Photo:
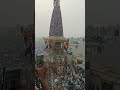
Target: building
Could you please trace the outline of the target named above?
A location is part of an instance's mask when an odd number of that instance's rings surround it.
[[[0,46],[0,78],[0,90],[31,90],[35,89],[33,88],[34,82],[33,73],[34,69],[34,62],[32,56],[34,56],[29,54],[31,53],[27,53],[26,55],[26,46],[29,46],[25,44],[27,40],[25,40],[28,35],[29,38],[33,37],[34,33],[30,34],[29,32],[23,33],[24,32],[20,25],[15,26],[17,27],[0,27],[1,30],[0,31],[1,32],[0,39],[1,37],[0,41],[2,42]],[[29,25],[28,24],[27,28],[27,29],[32,30],[28,27],[32,27]],[[33,47],[34,49],[34,42],[32,39]],[[31,32],[34,32],[34,28],[32,28],[33,31]],[[34,54],[34,50],[33,53],[31,54]],[[21,32],[22,29],[22,34]],[[30,67],[31,64],[31,69]],[[31,74],[32,72],[33,74]]]
[[[96,35],[91,35],[90,33],[87,35],[88,37],[86,45],[86,67],[87,65],[86,75],[89,77],[85,80],[89,82],[86,83],[87,88],[92,88],[89,90],[119,90],[120,86],[120,77],[119,79],[120,74],[119,65],[118,66],[119,61],[119,57],[120,57],[118,53],[120,52],[120,49],[118,48],[120,44],[119,39],[119,25],[114,25],[116,26],[107,26],[103,28],[104,27],[96,27],[98,28],[89,27],[89,31],[90,29],[95,31],[95,30],[99,30],[99,33],[96,31]],[[87,86],[87,85],[91,85],[89,86]],[[100,34],[101,32],[101,36]],[[88,83],[90,84],[87,84]]]
[[[0,74],[1,78],[0,76],[0,89],[3,90],[3,89],[6,90],[14,89],[15,90],[25,90],[27,86],[24,85],[28,82],[26,82],[25,66],[24,68],[25,64],[25,60],[26,60],[24,56],[25,47],[24,42],[24,40],[21,34],[20,27],[18,26],[14,27],[0,27],[1,31],[1,35],[0,36],[1,40],[0,41],[3,43],[0,46],[0,72],[1,70]],[[5,35],[7,36],[4,36]]]

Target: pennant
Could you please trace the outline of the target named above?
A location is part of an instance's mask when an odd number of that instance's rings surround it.
[[[69,46],[69,38],[64,44],[64,48],[67,52],[67,50]]]

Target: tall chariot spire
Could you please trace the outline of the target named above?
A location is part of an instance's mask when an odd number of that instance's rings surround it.
[[[60,7],[60,0],[54,0],[54,7],[53,11],[50,25],[49,36],[63,36],[63,30],[62,19]]]
[[[64,49],[66,48],[67,51],[67,47],[65,45],[69,46],[68,45],[68,39],[64,37],[63,33],[63,29],[62,18],[60,7],[60,0],[54,0],[53,6],[54,5],[53,11],[50,24],[49,35],[48,37],[44,38],[46,44],[47,41],[48,50],[47,48],[48,52],[48,57],[50,57],[48,60],[52,62],[55,66],[53,66],[54,68],[57,64],[58,67],[58,65],[62,65],[62,64],[64,60]]]
[[[58,5],[59,7],[60,5],[60,0],[54,0],[54,6]]]

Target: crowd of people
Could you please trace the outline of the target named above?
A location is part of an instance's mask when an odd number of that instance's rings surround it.
[[[54,69],[50,67],[48,69],[47,77],[46,84],[49,88],[49,90],[85,90],[85,71],[82,67],[78,66],[79,65],[74,63],[68,64],[65,62],[61,64],[63,64],[63,65],[59,67],[55,67],[57,68],[57,71],[56,73],[56,69]],[[36,82],[37,90],[44,90],[46,89],[42,89],[44,88],[42,87],[46,85],[42,85],[42,83],[40,79],[38,78],[37,77]],[[78,48],[77,44],[75,49],[77,49]]]
[[[54,79],[54,87],[58,89],[56,90],[84,90],[85,86],[85,75],[83,71],[82,73],[82,69],[80,67],[71,65],[64,65],[64,68],[66,72],[65,74],[56,76]]]
[[[52,87],[51,82],[51,78],[48,78],[47,82],[50,88],[50,89],[53,88],[53,90],[85,90],[85,73],[83,69],[76,65],[77,66],[73,65],[64,65],[64,68],[61,68],[65,70],[65,73],[63,74],[54,75],[52,79],[53,79],[53,87]],[[42,85],[40,83],[40,81],[36,83],[39,88],[39,90],[42,90]],[[60,69],[59,70],[60,72]]]

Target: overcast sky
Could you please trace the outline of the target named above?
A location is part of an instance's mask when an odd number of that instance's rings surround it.
[[[76,37],[85,36],[85,0],[60,0],[60,4],[62,16],[63,25],[64,35],[66,37],[72,37],[72,36]],[[34,0],[36,1],[35,4],[35,17],[36,37],[48,36],[49,32],[50,22],[53,9],[53,0]]]
[[[85,29],[84,28],[85,19],[86,21],[86,25],[93,24],[93,25],[98,24],[98,25],[113,24],[120,24],[120,18],[119,20],[120,14],[120,0],[86,0],[86,6],[85,4],[85,0],[61,0],[61,9],[63,21],[64,34],[66,37],[71,36],[84,36]],[[39,37],[44,36],[48,36],[50,21],[53,9],[53,0],[0,0],[0,26],[15,26],[18,24],[33,24],[34,22],[34,7],[36,7],[36,13],[35,11],[36,21],[36,36]],[[86,20],[85,17],[85,10],[86,12]],[[34,4],[34,1],[36,1],[36,4]],[[34,6],[35,5],[37,6]]]
[[[86,26],[89,25],[104,25],[102,26],[106,25],[119,24],[120,24],[120,9],[119,11],[120,7],[120,0],[86,0],[85,9],[86,12],[84,13],[86,13],[85,18]]]
[[[34,0],[0,0],[0,26],[16,26],[18,24],[25,24],[23,25],[33,24],[34,20],[34,9],[35,7]]]

